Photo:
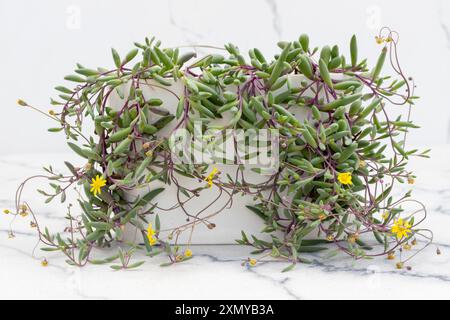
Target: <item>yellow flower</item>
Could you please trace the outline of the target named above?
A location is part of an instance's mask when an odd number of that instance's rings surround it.
[[[412,247],[410,246],[412,245],[406,244],[403,246],[403,249],[407,251],[411,250]]]
[[[341,184],[346,185],[351,185],[352,183],[352,174],[348,172],[344,173],[339,173],[338,175],[338,179]]]
[[[10,210],[6,209],[4,210],[3,211],[4,214],[9,214],[10,212]]]
[[[408,236],[408,234],[412,233],[411,228],[412,227],[411,224],[406,221],[403,220],[403,219],[399,219],[395,221],[393,226],[392,227],[391,231],[399,240],[403,238]]]
[[[411,177],[408,177],[408,184],[409,184],[411,185],[415,183],[415,179]]]
[[[394,260],[395,258],[394,252],[393,254],[392,252],[388,254],[387,259],[390,260]]]
[[[191,250],[189,249],[187,249],[184,254],[185,257],[187,258],[192,257],[193,254]]]
[[[157,243],[157,239],[155,237],[151,237],[150,236],[149,241],[150,246],[155,246]]]
[[[219,172],[220,171],[216,168],[214,168],[207,178],[204,180],[208,183],[208,187],[211,188],[213,187],[213,180],[215,177]]]
[[[94,196],[97,196],[97,194],[101,194],[101,190],[106,184],[106,180],[102,177],[98,175],[97,175],[95,179],[93,177],[92,180],[90,192],[94,194]]]
[[[155,238],[156,232],[153,228],[152,224],[151,223],[148,225],[147,232],[147,237],[151,246],[153,246],[157,243],[157,239]]]
[[[55,115],[55,111],[53,110],[49,110],[49,112],[48,113],[53,116]]]
[[[387,43],[389,43],[393,41],[392,36],[391,38],[390,36],[386,38],[385,41]]]
[[[377,44],[383,44],[385,40],[384,38],[379,36],[375,36],[375,41],[376,39]]]
[[[354,244],[359,238],[360,237],[356,234],[351,234],[353,235],[349,235],[347,240],[350,244]]]
[[[49,265],[48,261],[44,258],[41,262],[41,264],[43,267],[47,267]]]
[[[400,262],[396,264],[396,268],[399,269],[403,269],[404,264],[401,262]]]
[[[383,219],[386,220],[389,218],[389,212],[386,211],[382,216]]]
[[[19,213],[21,217],[25,217],[24,218],[28,216],[28,212],[26,211],[22,211]]]
[[[364,160],[360,160],[359,164],[359,168],[363,168],[366,167],[366,162]]]
[[[151,223],[148,225],[147,232],[147,236],[149,237],[153,237],[156,233],[156,232],[153,228],[152,224]]]
[[[249,266],[253,267],[256,266],[257,262],[257,260],[255,259],[249,259]]]
[[[334,241],[334,236],[332,235],[328,235],[327,237],[327,241],[331,242]]]

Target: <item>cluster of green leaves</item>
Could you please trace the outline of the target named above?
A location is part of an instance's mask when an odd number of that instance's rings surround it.
[[[409,194],[395,201],[390,194],[394,183],[414,178],[406,168],[409,156],[427,156],[416,150],[405,150],[404,138],[409,130],[417,127],[407,118],[390,119],[386,107],[393,98],[400,98],[400,104],[413,105],[415,97],[409,80],[399,71],[396,78],[381,75],[390,46],[384,47],[373,69],[369,69],[367,61],[359,59],[356,38],[350,40],[350,60],[336,47],[311,48],[308,36],[303,34],[297,41],[278,43],[281,51],[270,61],[257,49],[251,49],[247,58],[232,43],[225,46],[226,55],[211,54],[199,59],[191,51],[182,55],[178,49],[165,49],[153,38],[139,44],[123,58],[113,49],[114,69],[90,69],[78,64],[75,75],[66,76],[66,80],[77,83],[74,88],[58,86],[59,98],[51,103],[61,108],[55,119],[62,125],[51,132],[64,131],[70,148],[89,163],[79,170],[67,164],[73,175],[70,183],[77,183],[85,189],[85,196],[79,200],[83,213],[78,230],[82,236],[76,241],[46,235],[47,244],[66,253],[68,248],[78,248],[80,254],[76,264],[83,265],[93,247],[104,247],[121,238],[123,225],[131,223],[141,230],[148,255],[159,253],[148,242],[145,232],[149,216],[158,210],[152,201],[165,190],[156,189],[132,202],[126,199],[126,191],[157,180],[169,184],[176,183],[172,176],[176,173],[201,180],[207,166],[174,166],[171,162],[167,138],[157,135],[166,126],[186,128],[193,133],[195,120],[203,120],[203,130],[209,130],[212,120],[229,117],[229,123],[214,129],[278,129],[281,136],[280,169],[267,183],[260,185],[246,185],[241,181],[217,182],[221,188],[256,195],[256,203],[248,208],[266,222],[263,232],[271,234],[271,241],[260,240],[255,234],[250,240],[245,233],[239,243],[254,246],[258,253],[266,252],[293,262],[302,261],[301,253],[324,250],[323,243],[333,242],[343,251],[356,257],[367,257],[370,247],[360,239],[360,235],[371,234],[384,245],[383,255],[388,253],[409,239],[397,241],[390,236],[390,226],[403,210],[396,208]],[[162,100],[145,98],[141,87],[149,80],[155,81],[160,88],[170,91],[174,82],[181,81],[185,89],[174,115],[162,107]],[[101,174],[107,179],[107,188],[97,197],[90,192],[90,179]],[[119,111],[108,105],[108,98],[114,93],[124,100],[123,106]],[[160,238],[160,243],[173,262],[178,252]],[[338,180],[339,173],[351,173],[353,184],[344,186]],[[119,258],[123,264],[115,269],[127,268],[129,255],[123,253],[104,262],[110,262]],[[193,199],[202,190],[187,190],[177,184],[181,193]],[[85,120],[92,120],[96,132],[85,133]],[[307,110],[309,116],[303,122],[296,116],[299,110]],[[381,219],[377,213],[389,211],[389,218]],[[293,82],[294,77],[301,77],[300,85]],[[318,240],[307,240],[314,232]],[[51,201],[55,196],[42,191]],[[63,190],[54,184],[55,192]],[[393,42],[389,50],[396,50]]]

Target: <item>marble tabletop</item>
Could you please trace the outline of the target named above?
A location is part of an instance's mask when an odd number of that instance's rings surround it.
[[[415,185],[411,187],[415,198],[426,204],[430,218],[424,224],[434,232],[434,244],[427,248],[408,264],[412,270],[397,270],[394,262],[381,258],[370,260],[355,261],[343,255],[328,258],[323,255],[310,255],[311,264],[299,264],[295,270],[287,273],[280,273],[287,263],[273,261],[259,263],[256,267],[249,269],[241,266],[241,262],[249,256],[250,248],[234,245],[203,245],[193,247],[194,259],[168,268],[159,267],[166,257],[147,258],[138,253],[137,259],[145,259],[146,263],[138,270],[116,272],[105,266],[90,266],[79,268],[68,266],[60,253],[44,254],[49,262],[48,267],[42,267],[40,262],[44,255],[40,250],[33,251],[38,238],[28,219],[16,219],[13,225],[15,238],[9,239],[8,234],[12,217],[2,213],[0,217],[0,299],[222,299],[450,299],[450,233],[448,229],[450,225],[450,146],[438,146],[433,149],[432,159],[413,159],[410,165],[418,177]],[[42,172],[41,167],[50,163],[61,163],[69,155],[61,154],[25,154],[0,156],[0,208],[12,208],[15,189],[25,177]],[[56,231],[65,226],[64,211],[52,206],[45,206],[33,190],[34,186],[24,195],[34,206],[43,224],[50,226],[50,230]],[[435,254],[438,247],[442,255]]]

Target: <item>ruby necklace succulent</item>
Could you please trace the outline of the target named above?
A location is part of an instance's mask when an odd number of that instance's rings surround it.
[[[418,127],[411,121],[411,111],[415,101],[413,80],[405,76],[400,66],[397,53],[398,35],[385,27],[376,38],[382,49],[374,68],[370,68],[366,60],[360,60],[356,37],[351,37],[349,57],[342,53],[338,45],[312,49],[308,35],[301,35],[297,41],[279,43],[280,53],[270,60],[256,47],[245,57],[234,44],[224,45],[223,54],[210,54],[200,57],[191,52],[182,53],[182,48],[164,48],[153,38],[140,43],[123,58],[113,48],[112,53],[115,66],[111,71],[103,68],[90,69],[78,64],[74,74],[64,78],[76,85],[72,87],[57,86],[58,98],[50,100],[55,110],[46,115],[59,125],[50,132],[64,132],[70,149],[86,161],[86,166],[78,167],[66,162],[70,175],[56,173],[52,167],[45,168],[47,174],[34,177],[50,180],[49,190],[39,190],[48,203],[57,197],[65,203],[67,191],[77,190],[82,216],[70,214],[75,209],[69,204],[67,218],[71,226],[65,232],[53,234],[39,226],[37,215],[22,198],[22,191],[29,179],[20,185],[16,198],[16,211],[10,214],[30,213],[45,251],[62,251],[68,258],[68,263],[78,265],[111,263],[114,270],[136,268],[144,263],[130,261],[135,250],[144,250],[150,257],[166,252],[169,265],[191,259],[193,254],[189,247],[182,249],[177,240],[182,233],[202,232],[200,226],[215,229],[214,217],[233,203],[233,198],[242,194],[254,197],[254,203],[247,208],[262,219],[266,226],[262,232],[271,235],[269,242],[257,234],[249,237],[244,230],[238,244],[253,246],[258,259],[249,259],[245,264],[252,267],[259,261],[271,257],[289,262],[286,272],[300,262],[308,262],[305,255],[334,247],[356,259],[383,256],[392,259],[396,252],[403,252],[396,266],[402,266],[415,254],[405,254],[421,237],[431,244],[432,232],[418,227],[426,216],[426,207],[411,198],[410,192],[396,199],[391,194],[396,183],[413,183],[415,176],[406,167],[410,157],[427,157],[428,151],[406,150],[406,136],[409,131]],[[276,130],[280,133],[279,169],[262,184],[246,183],[244,167],[238,166],[234,177],[222,175],[211,166],[204,164],[174,164],[167,134],[160,137],[161,130],[183,128],[194,135],[196,121],[201,121],[203,133],[210,129],[212,121],[229,116],[229,121],[217,129]],[[177,186],[177,204],[171,208],[159,207],[155,198],[164,195],[165,188],[157,188],[131,202],[125,199],[125,192],[155,181]],[[122,237],[123,227],[131,223],[141,232],[144,245],[130,244],[128,250],[119,249],[117,255],[96,261],[92,249],[113,246]],[[209,206],[190,213],[184,205],[211,188],[216,189],[227,202],[221,210],[209,212]],[[162,107],[163,101],[145,96],[142,89],[150,82],[153,87],[170,92],[178,101],[176,112],[172,113]],[[188,222],[176,228],[164,228],[159,218],[173,209],[182,210]],[[179,183],[178,175],[205,182],[203,188],[190,190]],[[391,118],[389,109],[391,105],[404,106],[405,115]],[[124,101],[118,111],[108,104],[114,94]],[[302,108],[308,112],[307,120],[299,120],[295,112]],[[177,82],[183,84],[182,96],[172,88]],[[20,99],[19,105],[43,112]],[[390,65],[394,76],[384,76],[383,72]],[[89,121],[94,124],[95,132],[87,131]],[[398,232],[399,221],[408,228]],[[302,77],[299,84],[293,82],[294,77]],[[412,203],[417,209],[404,209]],[[235,93],[228,90],[230,86],[237,88]],[[156,217],[149,227],[149,219]]]

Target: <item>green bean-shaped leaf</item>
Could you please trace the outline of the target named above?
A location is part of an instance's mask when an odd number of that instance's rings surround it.
[[[351,61],[352,67],[355,67],[357,65],[358,57],[358,48],[356,35],[353,35],[351,39],[350,47],[351,57]]]
[[[283,50],[280,56],[276,62],[271,74],[271,75],[268,81],[268,86],[270,87],[276,82],[283,71],[285,66],[284,65],[285,62],[289,53],[291,47],[291,43],[288,43]]]
[[[329,88],[333,89],[333,84],[328,68],[327,64],[322,58],[319,63],[319,68],[321,76],[324,81],[328,86]]]
[[[373,80],[377,80],[381,72],[384,65],[387,53],[387,47],[384,47],[379,57],[376,65],[374,69],[372,74],[372,78]]]

